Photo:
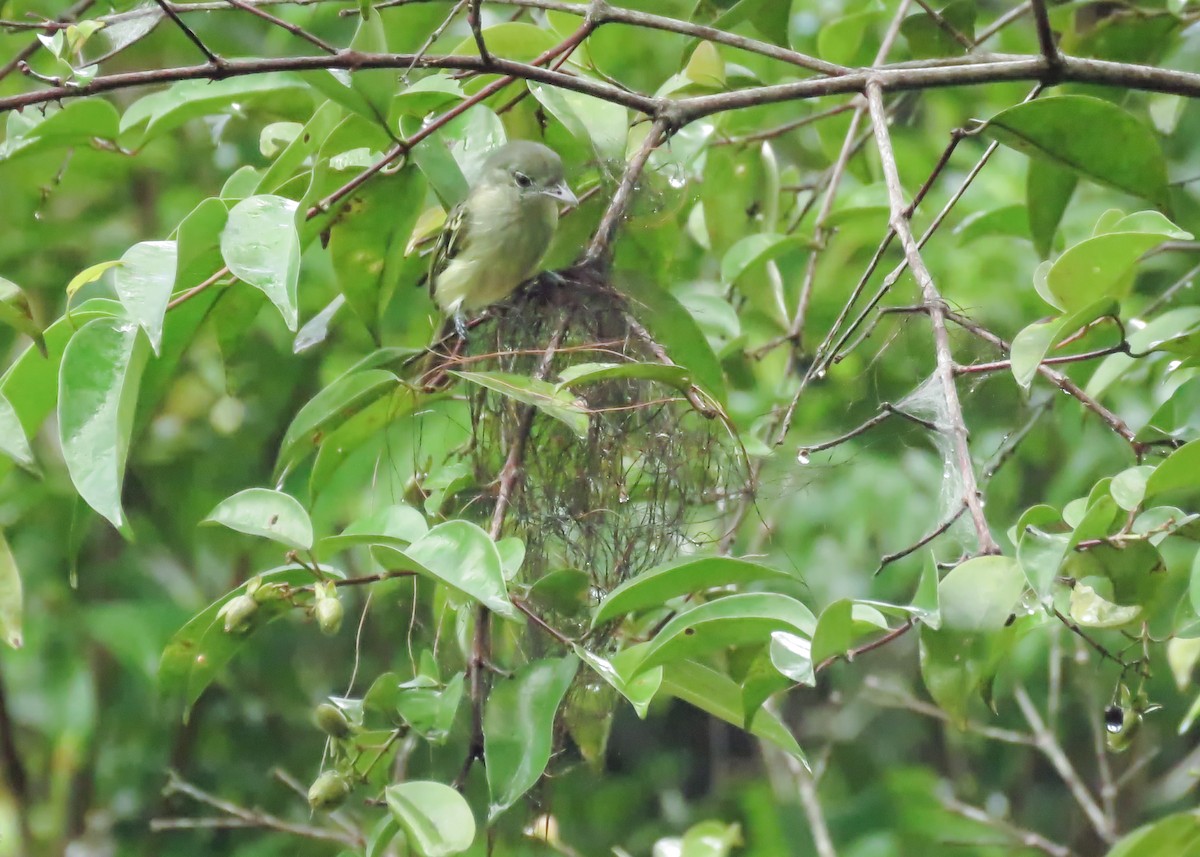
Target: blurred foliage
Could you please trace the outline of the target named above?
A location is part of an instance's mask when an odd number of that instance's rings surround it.
[[[980,556],[963,489],[921,291],[892,241],[860,300],[850,296],[889,228],[889,197],[861,95],[754,104],[687,123],[650,154],[616,235],[612,270],[572,270],[652,125],[622,105],[549,84],[517,81],[445,120],[496,75],[414,69],[291,70],[134,86],[7,111],[0,166],[7,225],[0,260],[0,638],[0,854],[425,854],[814,855],[1185,854],[1200,848],[1192,727],[1200,711],[1194,668],[1200,656],[1200,305],[1196,297],[1200,110],[1194,97],[1069,83],[1027,100],[1033,80],[887,94],[891,139],[907,199],[931,179],[912,220],[926,265],[946,301],[959,395],[997,556]],[[561,70],[649,95],[684,98],[802,80],[812,71],[767,55],[782,48],[840,64],[905,63],[950,64],[965,52],[1038,55],[1033,19],[975,0],[940,6],[764,0],[626,0],[620,7],[712,26],[747,40],[741,48],[666,28],[607,22],[574,46]],[[567,284],[527,290],[476,330],[449,390],[415,387],[414,365],[443,322],[422,287],[423,250],[495,144],[537,138],[560,153],[580,205],[565,215],[543,266],[563,271]],[[202,62],[189,34],[154,3],[41,4],[0,2],[0,97]],[[477,56],[462,4],[232,3],[178,12],[206,48],[225,58],[323,56],[323,49]],[[1070,55],[1200,72],[1192,2],[1055,3],[1048,20]],[[572,38],[585,19],[563,8],[484,3],[481,34],[493,55],[526,62]],[[495,530],[496,487],[521,432],[515,503]],[[422,142],[360,187],[349,183],[414,134]],[[545,375],[537,369],[558,324],[569,330]],[[81,19],[71,26],[28,26],[65,13]],[[851,327],[881,282],[892,287]]]

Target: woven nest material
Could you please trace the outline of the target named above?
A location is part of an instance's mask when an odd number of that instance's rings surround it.
[[[505,519],[504,532],[522,537],[527,549],[521,577],[528,584],[559,568],[583,570],[590,581],[593,600],[640,572],[714,537],[712,498],[719,493],[736,459],[729,431],[721,420],[698,412],[683,390],[659,380],[618,376],[570,387],[570,398],[587,413],[584,436],[544,411],[483,386],[468,386],[472,418],[472,459],[481,493],[466,505],[494,509],[497,481],[517,443],[520,468]],[[581,364],[662,363],[663,353],[629,312],[626,302],[606,283],[579,275],[569,280],[524,289],[473,329],[464,348],[447,368],[475,373],[505,373],[557,384],[563,369]]]

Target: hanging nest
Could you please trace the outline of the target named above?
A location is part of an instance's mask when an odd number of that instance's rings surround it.
[[[556,394],[570,408],[556,419],[551,406],[536,407],[482,384],[479,376],[467,387],[472,413],[471,458],[479,491],[464,507],[493,513],[503,472],[510,459],[519,467],[504,520],[504,533],[520,536],[527,548],[521,579],[529,585],[562,568],[583,571],[589,585],[584,597],[593,602],[622,582],[693,547],[719,537],[715,504],[737,459],[732,432],[696,388],[647,377],[605,377],[554,390],[566,369],[587,364],[666,364],[665,354],[633,317],[624,298],[589,271],[576,269],[557,279],[544,278],[495,308],[472,330],[465,345],[448,360],[445,368],[464,373],[496,373],[534,380],[532,387]]]

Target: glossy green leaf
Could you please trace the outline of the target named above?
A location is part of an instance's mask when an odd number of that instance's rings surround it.
[[[23,646],[22,624],[23,604],[22,586],[20,572],[3,530],[0,530],[0,637],[10,648],[19,649]]]
[[[578,644],[574,644],[571,649],[580,660],[629,701],[640,718],[644,719],[648,713],[649,705],[661,685],[663,672],[661,668],[641,672],[629,678],[622,674],[615,663],[600,655],[594,654]]]
[[[1072,619],[1081,627],[1102,629],[1121,627],[1130,623],[1143,614],[1143,608],[1137,605],[1117,605],[1101,597],[1092,587],[1078,581],[1071,591],[1069,603],[1069,612]]]
[[[1161,818],[1136,829],[1116,842],[1107,853],[1106,857],[1180,857],[1200,857],[1200,812],[1182,812]]]
[[[1046,354],[1055,343],[1081,327],[1102,316],[1116,313],[1118,305],[1110,298],[1104,298],[1082,308],[1046,322],[1037,322],[1026,327],[1013,338],[1011,350],[1011,366],[1015,381],[1024,388],[1028,388]]]
[[[794,582],[795,578],[789,574],[754,562],[728,557],[707,557],[698,559],[685,559],[668,563],[645,571],[623,583],[609,593],[596,609],[593,618],[593,626],[625,614],[660,606],[670,599],[718,587],[762,581]]]
[[[942,579],[939,588],[943,629],[963,631],[994,631],[1005,625],[1025,585],[1025,578],[1017,562],[1009,557],[997,556],[983,556],[970,559],[956,566]]]
[[[403,551],[387,546],[373,549],[377,559],[387,567],[412,570],[430,576],[487,607],[495,613],[515,621],[523,621],[523,617],[509,600],[500,557],[494,542],[480,527],[467,521],[455,520],[437,525]]]
[[[315,451],[330,432],[395,389],[399,383],[398,377],[392,372],[382,369],[367,369],[359,371],[351,370],[339,377],[306,403],[294,417],[281,442],[274,472],[276,481],[283,478],[300,462]]]
[[[219,524],[242,533],[264,537],[298,550],[310,550],[313,543],[312,524],[304,507],[294,498],[284,492],[263,488],[250,488],[237,493],[219,503],[202,522]]]
[[[519,669],[513,677],[496,681],[487,700],[484,715],[484,750],[490,799],[488,818],[494,819],[513,804],[539,781],[549,761],[553,744],[555,716],[579,667],[579,660],[573,656],[535,661]]]
[[[1149,477],[1155,470],[1154,466],[1143,465],[1135,467],[1128,468],[1114,476],[1110,488],[1111,493],[1118,506],[1127,511],[1134,511],[1139,508],[1145,496],[1147,484]]]
[[[309,484],[310,493],[315,497],[321,493],[346,459],[357,451],[369,440],[377,438],[386,427],[411,414],[418,405],[429,406],[432,397],[422,396],[406,385],[394,389],[391,395],[378,400],[363,409],[339,426],[334,427],[324,435],[311,474]]]
[[[679,613],[664,625],[642,651],[637,671],[698,656],[731,647],[765,642],[772,632],[781,630],[811,636],[817,622],[810,610],[798,601],[784,595],[763,593],[744,593],[720,598]]]
[[[731,679],[708,666],[690,661],[681,661],[664,667],[662,692],[680,699],[726,722],[742,728],[744,723],[740,687]],[[755,719],[750,732],[758,737],[771,742],[807,765],[803,751],[789,730],[773,712],[763,711]]]
[[[68,471],[79,495],[94,509],[122,531],[127,529],[121,502],[121,492],[139,387],[149,350],[135,323],[99,318],[87,323],[75,333],[64,350],[59,373],[58,419],[60,440]]]
[[[290,93],[302,94],[307,88],[300,78],[286,73],[267,73],[258,75],[233,77],[214,81],[200,79],[176,83],[163,90],[141,98],[124,111],[120,125],[121,140],[131,146],[141,146],[151,138],[162,135],[189,120],[200,116],[228,112],[252,99],[278,99]]]
[[[984,132],[1003,144],[1036,158],[1045,159],[1097,181],[1165,207],[1167,203],[1167,174],[1162,152],[1153,131],[1114,102],[1083,95],[1062,95],[1035,99],[1001,111],[988,122]]]
[[[1047,505],[1040,505],[1029,508],[1021,517],[1015,528],[1018,542],[1017,560],[1029,585],[1043,602],[1049,599],[1059,569],[1069,549],[1069,534],[1065,532],[1055,532],[1052,528],[1062,529],[1061,516],[1057,510]]]
[[[616,378],[629,378],[658,381],[684,391],[691,387],[691,376],[684,367],[653,363],[630,362],[626,363],[581,363],[565,367],[559,374],[558,388],[579,386]]]
[[[589,418],[587,408],[568,392],[539,379],[500,372],[471,372],[451,371],[449,374],[491,390],[512,399],[533,406],[567,426],[580,439],[587,437]]]
[[[576,139],[589,145],[602,160],[608,162],[619,162],[624,160],[628,134],[629,118],[627,108],[580,93],[536,83],[529,83],[529,91]]]
[[[4,395],[0,392],[0,453],[6,455],[23,468],[34,473],[38,472],[37,464],[32,449],[16,412],[12,405]]]
[[[404,504],[391,504],[349,524],[339,535],[324,538],[319,543],[320,552],[327,555],[355,545],[387,544],[391,546],[404,547],[421,538],[429,530],[424,517],[418,510]]]
[[[1157,212],[1140,212],[1119,220],[1113,229],[1094,236],[1070,247],[1051,265],[1046,274],[1046,288],[1054,296],[1056,305],[1068,313],[1078,311],[1103,298],[1121,300],[1127,295],[1132,282],[1131,271],[1139,258],[1149,250],[1167,240],[1188,240],[1191,234],[1177,228]]]
[[[1200,441],[1193,441],[1173,451],[1169,457],[1157,466],[1147,480],[1144,494],[1147,499],[1169,492],[1184,491],[1194,492],[1200,488]]]
[[[388,786],[383,793],[389,812],[405,831],[408,846],[424,857],[443,857],[463,852],[471,846],[475,837],[475,821],[470,806],[460,793],[448,785],[433,781],[409,781]]]
[[[368,183],[352,198],[345,212],[336,222],[330,234],[329,247],[340,289],[356,314],[378,340],[379,314],[395,292],[403,270],[405,250],[426,195],[426,180],[417,168],[409,167]]]
[[[327,101],[317,108],[298,134],[275,156],[270,166],[259,180],[254,190],[256,194],[276,194],[304,163],[318,152],[343,115],[342,107],[332,101]]]
[[[820,664],[830,657],[842,654],[851,647],[856,636],[853,624],[853,602],[848,599],[842,599],[829,605],[820,613],[814,630],[811,635],[811,645],[810,660],[815,664]]]
[[[113,280],[116,293],[129,314],[145,332],[155,353],[160,352],[164,318],[175,280],[177,254],[175,241],[154,241],[135,244],[125,252],[115,270]]]
[[[235,276],[263,292],[280,311],[289,330],[295,331],[298,323],[297,290],[300,260],[300,241],[296,223],[297,202],[283,197],[271,195],[250,196],[237,203],[229,213],[228,221],[221,236],[221,252],[226,264]]]
[[[760,265],[790,251],[808,246],[811,242],[807,236],[792,234],[775,234],[761,233],[750,235],[738,241],[725,253],[721,261],[721,280],[726,284],[733,285],[745,274]]]
[[[1172,338],[1200,324],[1200,307],[1184,306],[1164,312],[1148,321],[1136,320],[1127,327],[1127,341],[1131,352],[1139,353],[1152,349],[1156,343]],[[1085,388],[1085,392],[1094,397],[1100,396],[1141,362],[1123,352],[1106,357],[1095,369]]]
[[[1060,166],[1050,159],[1031,158],[1028,166],[1026,186],[1026,203],[1030,233],[1039,256],[1044,259],[1050,256],[1054,246],[1054,240],[1060,223],[1078,182],[1078,175],[1074,170]]]

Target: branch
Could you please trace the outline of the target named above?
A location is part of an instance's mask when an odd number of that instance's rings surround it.
[[[1052,857],[1077,857],[1069,847],[1048,839],[1037,832],[1022,828],[1004,819],[994,816],[980,808],[959,801],[952,796],[941,796],[940,801],[946,809],[964,818],[984,825],[1001,833],[1022,847],[1034,849]]]
[[[607,2],[585,3],[558,2],[554,0],[488,0],[494,4],[563,12],[592,19],[596,24],[616,23],[676,33],[729,46],[829,75],[840,75],[849,71],[846,67],[835,64],[769,43],[686,21],[640,11],[611,6]],[[376,9],[427,2],[432,0],[387,0],[376,5]]]
[[[938,374],[943,390],[949,434],[954,447],[964,497],[975,528],[979,551],[986,554],[999,552],[998,546],[992,538],[984,515],[968,444],[968,434],[958,396],[954,374],[954,362],[950,349],[943,299],[925,265],[911,230],[907,206],[904,201],[886,118],[880,86],[872,81],[866,92],[891,205],[891,224],[904,249],[911,270],[921,289],[932,329]]]
[[[303,39],[308,41],[329,54],[336,54],[339,50],[322,39],[302,28],[294,24],[261,9],[245,0],[226,0],[230,5],[254,15]]]
[[[364,844],[361,837],[325,828],[292,823],[257,809],[249,809],[225,800],[202,790],[184,780],[174,771],[168,771],[168,782],[164,789],[165,794],[181,793],[200,803],[210,806],[226,814],[228,818],[155,818],[150,820],[150,830],[155,831],[178,829],[215,828],[257,828],[268,829],[316,840],[335,842],[351,848],[361,848]]]
[[[1033,14],[1040,49],[1048,70],[1053,74],[1062,68],[1063,58],[1055,42],[1048,15],[1046,0],[1030,0],[1030,4]]]
[[[1023,687],[1019,684],[1014,687],[1014,696],[1033,734],[1036,746],[1050,762],[1081,808],[1098,835],[1104,842],[1110,844],[1117,838],[1111,824],[1070,762],[1055,736],[1047,727]]]
[[[215,54],[180,17],[172,5],[165,0],[156,0],[157,4],[162,10],[206,58],[211,66],[218,68],[222,66],[224,62],[222,58]]]
[[[620,183],[597,228],[585,255],[583,265],[600,269],[607,268],[612,256],[612,243],[619,225],[632,201],[634,191],[652,151],[669,137],[671,129],[667,120],[660,118],[655,123],[626,167]]]

